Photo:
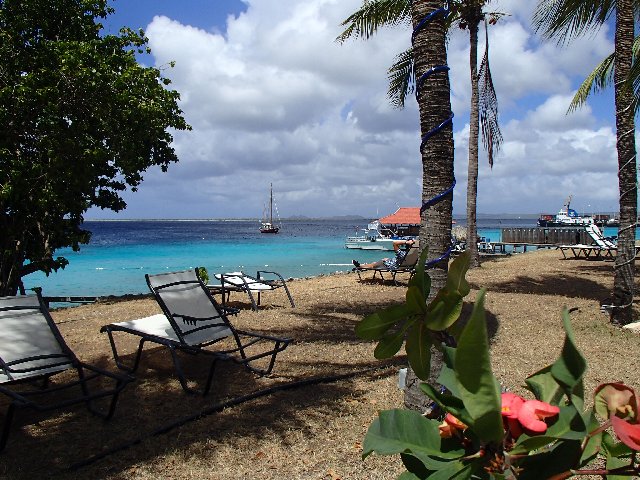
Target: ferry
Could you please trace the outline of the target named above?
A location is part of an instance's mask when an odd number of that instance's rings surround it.
[[[548,214],[541,214],[538,220],[538,227],[582,227],[596,223],[591,215],[579,215],[575,210],[570,208],[570,203],[573,195],[570,195],[561,210],[556,215]]]

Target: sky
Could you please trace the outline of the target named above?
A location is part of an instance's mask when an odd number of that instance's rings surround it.
[[[422,188],[419,119],[415,98],[410,97],[404,110],[393,109],[387,98],[387,70],[397,55],[411,46],[409,26],[382,29],[370,40],[353,39],[341,44],[334,41],[343,29],[339,24],[363,4],[358,0],[112,0],[116,13],[104,21],[106,32],[116,33],[121,26],[144,29],[153,55],[138,59],[143,65],[159,67],[181,96],[180,107],[193,131],[174,133],[174,147],[180,161],[170,165],[167,174],[154,167],[147,171],[138,192],[126,192],[127,209],[118,213],[91,208],[84,217],[88,219],[188,218],[260,218],[272,184],[280,217],[358,215],[375,218],[390,214],[400,207],[419,206]],[[544,40],[530,27],[535,1],[493,0],[488,9],[508,14],[489,29],[490,65],[497,95],[504,142],[491,170],[481,146],[477,206],[478,214],[526,214],[557,213],[569,195],[573,195],[572,208],[584,213],[617,212],[618,196],[616,141],[613,95],[610,91],[594,95],[584,107],[568,115],[567,108],[578,86],[600,61],[614,50],[610,25],[565,46]],[[470,87],[468,31],[453,29],[448,44],[455,151],[454,215],[466,214]],[[485,40],[480,34],[479,58],[483,56]]]

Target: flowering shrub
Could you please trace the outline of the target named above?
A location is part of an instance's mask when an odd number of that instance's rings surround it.
[[[358,324],[356,332],[362,337],[379,341],[375,354],[377,358],[387,358],[397,353],[406,339],[406,350],[410,365],[420,379],[428,379],[431,345],[442,351],[444,363],[437,381],[445,389],[439,390],[426,383],[421,384],[422,391],[438,405],[445,414],[442,420],[426,418],[418,412],[398,409],[382,411],[370,427],[363,443],[363,458],[374,453],[385,455],[400,454],[407,471],[400,476],[400,480],[433,479],[563,479],[578,475],[596,475],[611,479],[640,475],[640,469],[634,453],[640,449],[640,410],[635,390],[621,383],[607,383],[596,388],[592,408],[584,409],[583,377],[588,364],[575,345],[567,310],[562,315],[566,336],[559,358],[553,363],[528,377],[525,384],[534,398],[525,398],[510,392],[503,393],[491,370],[484,306],[484,291],[480,292],[466,326],[450,341],[446,331],[455,324],[460,315],[463,298],[470,291],[464,277],[468,268],[468,256],[462,255],[452,262],[446,287],[427,305],[431,281],[421,267],[409,283],[406,303],[372,314]],[[424,265],[424,253],[419,265]]]

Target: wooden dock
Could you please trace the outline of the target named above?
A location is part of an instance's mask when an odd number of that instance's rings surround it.
[[[531,249],[552,248],[554,249],[561,245],[572,245],[579,244],[590,245],[593,241],[584,228],[580,227],[573,228],[565,227],[534,227],[530,228],[505,228],[501,229],[501,237],[502,241],[496,242],[482,241],[478,243],[478,249],[480,253],[493,254],[523,253]]]

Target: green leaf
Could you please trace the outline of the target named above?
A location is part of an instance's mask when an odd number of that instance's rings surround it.
[[[457,256],[449,265],[446,287],[447,290],[461,297],[468,295],[470,291],[470,287],[465,277],[470,265],[470,251],[464,251],[461,255]]]
[[[525,381],[529,389],[534,395],[536,399],[555,405],[557,405],[563,395],[563,390],[561,386],[552,375],[551,370],[552,366],[549,365],[529,376]]]
[[[414,274],[410,280],[408,285],[417,287],[422,294],[425,299],[429,297],[430,292],[431,288],[431,280],[430,276],[426,273],[425,269],[425,265],[427,260],[428,250],[426,247],[422,252],[419,260],[416,265],[416,270]]]
[[[432,386],[426,383],[421,383],[420,386],[421,390],[439,406],[442,410],[451,414],[467,425],[472,425],[473,419],[466,410],[463,401],[459,398],[450,394],[445,393],[441,393]]]
[[[438,458],[456,458],[465,453],[463,449],[455,450],[443,449],[438,427],[440,422],[433,420],[429,420],[416,411],[395,409],[391,410],[381,411],[369,428],[363,444],[363,459],[374,452],[383,455],[392,455],[402,453],[410,453],[416,457],[425,456],[434,456]]]
[[[501,443],[503,436],[503,429],[501,413],[501,399],[499,385],[492,373],[490,361],[489,346],[484,309],[484,299],[485,291],[481,290],[476,301],[470,320],[463,330],[456,350],[455,363],[456,376],[460,385],[460,395],[469,414],[474,421],[469,425],[483,443],[490,442]]]
[[[606,459],[606,469],[613,469],[627,466],[631,464],[631,460],[634,453],[628,446],[621,442],[616,443],[610,433],[604,432],[602,436],[602,446]],[[607,480],[626,480],[630,477],[621,475],[607,475]]]
[[[406,471],[399,476],[397,480],[422,480],[422,478],[427,478],[425,477],[419,477],[410,472],[406,472]]]
[[[386,333],[388,329],[405,319],[409,316],[409,312],[405,304],[392,306],[380,311],[367,316],[356,325],[355,331],[357,336],[365,340],[378,340]]]
[[[519,438],[511,452],[513,454],[525,454],[541,448],[549,444],[558,440],[570,441],[571,440],[582,441],[588,432],[581,414],[573,405],[560,406],[560,413],[554,423],[550,425],[545,433],[540,435],[530,436],[523,434]]]
[[[581,451],[581,445],[580,441],[563,441],[555,444],[547,450],[542,453],[535,455],[526,456],[519,461],[514,462],[516,467],[520,467],[524,470],[517,476],[518,480],[534,480],[547,479],[559,473],[565,472],[574,467],[576,459],[580,457]]]
[[[415,322],[409,330],[406,340],[406,351],[409,363],[415,374],[420,379],[426,381],[429,377],[430,373],[431,347],[431,337],[423,322]]]
[[[450,462],[443,468],[435,472],[429,476],[429,480],[448,480],[454,478],[458,480],[470,479],[473,472],[473,465],[469,463],[466,464],[459,460],[455,460]]]
[[[442,348],[443,362],[440,373],[436,381],[439,384],[445,387],[455,396],[460,396],[459,389],[459,384],[454,369],[455,348],[446,346]]]
[[[603,432],[599,432],[588,439],[582,454],[579,464],[581,468],[585,467],[597,457],[601,449],[603,437]],[[587,429],[590,433],[596,431],[600,425],[592,410],[588,415],[588,424]]]
[[[560,357],[556,361],[551,368],[551,373],[556,381],[565,388],[568,395],[578,392],[582,393],[582,380],[587,368],[587,363],[585,359],[576,347],[570,321],[568,310],[565,308],[563,312],[563,323],[566,333],[565,340]]]
[[[411,314],[420,315],[424,314],[426,310],[426,300],[419,288],[415,286],[409,286],[406,293],[406,308]]]
[[[441,331],[447,329],[458,320],[462,311],[463,303],[463,298],[456,292],[452,292],[445,288],[439,291],[429,305],[425,322],[428,328],[435,331]]]
[[[374,355],[376,359],[385,359],[393,357],[401,348],[404,341],[404,329],[399,331],[382,337],[379,342],[374,351]]]

